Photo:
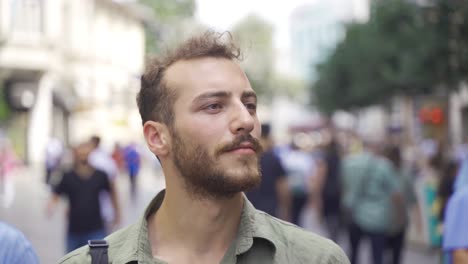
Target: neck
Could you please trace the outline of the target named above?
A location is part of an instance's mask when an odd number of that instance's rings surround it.
[[[173,181],[166,181],[166,193],[161,206],[156,213],[148,219],[148,227],[149,239],[153,255],[168,260],[172,258],[172,252],[177,252],[190,257],[196,257],[200,259],[206,258],[211,260],[215,259],[219,263],[227,250],[236,237],[240,221],[244,200],[242,193],[239,193],[228,199],[193,199],[193,196],[188,194],[181,184],[177,184]],[[171,179],[171,176],[165,179]]]
[[[79,177],[86,178],[90,176],[91,176],[94,171],[93,167],[87,164],[83,164],[77,163],[79,164],[75,164],[75,170]]]

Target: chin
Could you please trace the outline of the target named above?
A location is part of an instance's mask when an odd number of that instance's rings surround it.
[[[234,166],[246,166],[253,167],[258,166],[258,164],[259,160],[257,155],[255,154],[240,154],[242,155],[229,156],[231,157],[226,156],[224,160],[225,161],[220,161],[226,164],[231,164]]]
[[[256,166],[243,165],[243,166],[231,169],[232,170],[226,170],[226,174],[225,175],[230,178],[240,180],[247,180],[251,179],[252,180],[259,179],[261,176],[259,171]]]

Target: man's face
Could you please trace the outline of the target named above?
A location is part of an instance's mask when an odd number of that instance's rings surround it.
[[[88,163],[88,158],[92,148],[91,144],[87,143],[83,143],[75,147],[74,151],[75,159],[75,163],[81,165],[87,165]]]
[[[169,89],[176,89],[177,97],[173,109],[175,117],[174,123],[171,129],[172,139],[171,157],[184,179],[186,188],[190,193],[200,197],[224,198],[249,189],[258,185],[260,181],[259,158],[261,147],[258,141],[260,133],[260,126],[256,113],[257,100],[248,80],[238,65],[230,60],[214,58],[203,58],[193,60],[177,62],[168,69],[165,78]]]

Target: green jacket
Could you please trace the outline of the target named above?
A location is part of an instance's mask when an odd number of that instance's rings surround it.
[[[383,233],[389,232],[393,223],[393,213],[392,195],[399,191],[398,178],[394,173],[394,169],[388,160],[367,152],[364,152],[359,154],[348,157],[345,161],[343,167],[343,177],[345,193],[344,202],[345,207],[349,209],[352,214],[353,221],[361,228],[367,231]]]
[[[245,201],[237,238],[227,251],[221,263],[225,264],[236,263],[253,263],[257,264],[270,263],[290,263],[341,264],[350,263],[344,252],[333,242],[286,222],[282,221],[255,209],[251,203],[245,197]],[[109,245],[108,254],[110,263],[118,264],[135,263],[148,263],[161,264],[166,262],[152,257],[148,234],[147,221],[148,217],[155,213],[160,206],[164,197],[164,191],[162,191],[150,203],[143,217],[136,223],[114,233],[106,238]],[[60,263],[70,264],[75,263],[91,263],[88,246],[84,246],[68,254],[61,259]]]

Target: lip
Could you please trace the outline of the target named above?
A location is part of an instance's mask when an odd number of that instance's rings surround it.
[[[254,148],[254,146],[251,142],[245,141],[244,141],[237,146],[228,152],[240,154],[253,154],[256,152]]]
[[[247,148],[254,149],[254,145],[250,142],[243,142],[235,149],[240,148]]]
[[[229,153],[242,154],[255,154],[255,150],[251,147],[239,147],[234,149],[230,151],[229,152]]]

